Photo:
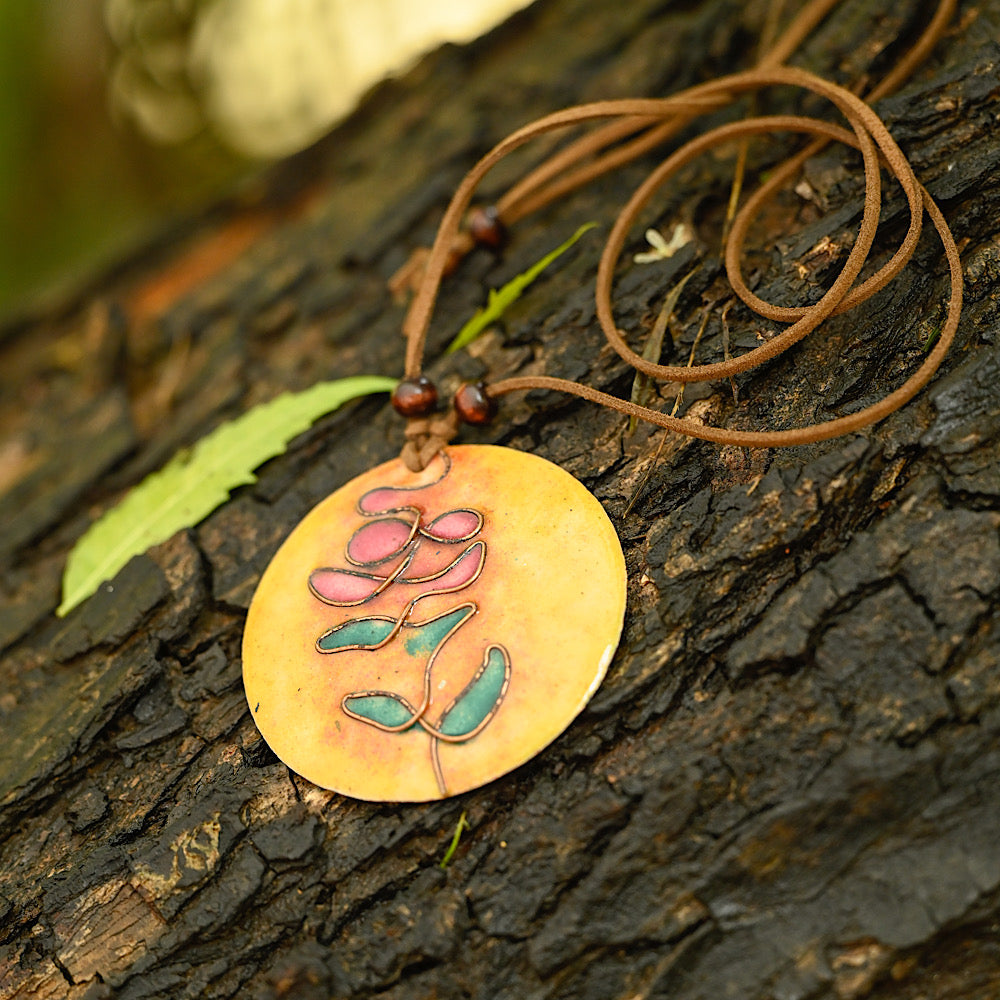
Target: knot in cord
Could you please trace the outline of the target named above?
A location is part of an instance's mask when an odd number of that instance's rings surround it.
[[[406,441],[400,456],[407,468],[413,472],[421,472],[433,459],[457,434],[459,426],[459,419],[453,407],[445,413],[424,417],[409,419],[405,432]]]

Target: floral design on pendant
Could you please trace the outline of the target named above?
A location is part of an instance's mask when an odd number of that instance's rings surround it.
[[[377,487],[365,493],[357,504],[358,515],[373,519],[359,527],[350,537],[343,555],[352,568],[324,567],[313,570],[307,583],[314,598],[334,607],[357,607],[394,589],[402,603],[397,613],[352,618],[325,631],[314,644],[320,653],[381,652],[398,660],[411,660],[423,676],[421,699],[415,706],[402,694],[385,688],[353,691],[342,696],[341,708],[349,718],[387,733],[407,733],[417,725],[430,736],[430,758],[440,794],[449,794],[438,751],[440,742],[463,743],[478,735],[495,715],[508,689],[511,676],[510,655],[499,643],[489,643],[465,686],[432,722],[428,717],[432,699],[435,662],[446,644],[479,609],[475,601],[466,601],[421,621],[416,608],[423,599],[466,591],[480,577],[487,555],[486,542],[474,539],[484,527],[484,514],[469,508],[450,509],[427,521],[427,514],[411,495],[422,488]],[[448,550],[468,544],[455,555]]]
[[[454,445],[416,473],[396,458],[347,482],[313,509],[283,542],[263,574],[249,609],[243,640],[243,676],[252,719],[277,756],[294,771],[322,787],[371,801],[427,801],[468,791],[501,777],[538,754],[574,720],[600,685],[620,636],[625,604],[625,565],[617,535],[599,502],[567,472],[538,456],[496,446]]]

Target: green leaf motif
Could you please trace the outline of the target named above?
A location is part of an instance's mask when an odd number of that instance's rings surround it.
[[[469,684],[445,712],[438,728],[444,735],[452,737],[472,737],[496,709],[506,692],[509,675],[509,662],[506,652],[500,647],[491,645],[486,654],[483,665]]]
[[[345,697],[343,704],[345,709],[356,716],[376,724],[390,728],[395,728],[413,720],[414,710],[399,696],[386,693],[369,693],[362,695],[352,695]]]
[[[218,427],[189,450],[175,455],[163,469],[148,476],[115,507],[108,511],[86,531],[71,551],[63,576],[63,598],[56,614],[65,615],[97,590],[102,582],[113,577],[132,557],[172,537],[177,531],[197,524],[228,498],[231,489],[257,481],[252,470],[284,451],[288,443],[323,415],[356,398],[375,393],[392,391],[397,380],[380,376],[357,376],[318,384],[301,392],[283,394]]]
[[[591,222],[582,226],[568,239],[542,258],[526,271],[518,275],[498,290],[490,290],[486,307],[478,311],[465,324],[448,347],[446,353],[451,353],[468,345],[493,323],[499,320],[503,314],[540,275],[548,266],[577,242],[585,232],[596,227],[597,223]]]
[[[427,657],[457,628],[475,613],[471,606],[464,605],[431,619],[416,624],[408,622],[404,623],[403,644],[406,651],[410,656]]]
[[[395,627],[395,620],[376,617],[353,619],[324,633],[317,642],[318,649],[323,652],[335,652],[342,649],[374,647],[383,642],[391,633]]]

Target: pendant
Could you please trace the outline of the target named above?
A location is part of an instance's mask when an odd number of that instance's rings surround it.
[[[375,801],[428,801],[468,791],[506,774],[539,753],[571,723],[598,688],[620,638],[625,606],[625,563],[616,533],[599,502],[571,475],[544,459],[503,446],[450,446],[417,474],[396,458],[352,480],[313,509],[285,541],[263,575],[249,610],[243,642],[243,683],[254,720],[269,746],[292,770],[316,784],[356,798]]]

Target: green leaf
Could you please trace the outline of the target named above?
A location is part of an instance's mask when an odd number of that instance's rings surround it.
[[[417,657],[427,657],[467,620],[475,614],[474,605],[467,604],[419,623],[404,622],[402,641],[407,654]]]
[[[344,698],[343,708],[352,716],[380,727],[395,728],[414,722],[415,711],[404,698],[391,692],[369,692],[364,694],[350,695]]]
[[[358,376],[318,384],[299,393],[285,393],[220,426],[190,449],[178,453],[159,471],[148,476],[117,505],[90,526],[71,551],[63,576],[63,599],[56,613],[62,617],[96,591],[102,582],[111,578],[134,556],[169,538],[181,529],[195,525],[226,500],[231,489],[257,481],[252,470],[284,451],[289,441],[308,428],[319,417],[360,396],[393,390],[397,380],[380,376]]]
[[[369,617],[349,620],[343,624],[327,631],[317,641],[317,648],[322,652],[334,652],[346,648],[352,649],[358,647],[363,649],[377,646],[389,636],[395,627],[395,620],[380,617]]]
[[[510,662],[505,650],[501,647],[494,645],[488,648],[482,665],[468,685],[444,712],[438,728],[444,735],[457,738],[470,738],[480,731],[498,707],[506,692],[510,674]]]
[[[465,811],[463,811],[460,817],[450,844],[445,854],[439,864],[439,868],[446,869],[457,849],[463,830],[472,829],[467,820]]]
[[[577,242],[585,232],[596,227],[597,223],[591,222],[582,226],[567,240],[542,258],[530,268],[507,283],[498,290],[490,290],[486,307],[478,311],[465,324],[448,347],[446,353],[452,353],[470,344],[489,326],[500,319],[506,309],[518,299],[527,287],[531,285],[548,266]]]

